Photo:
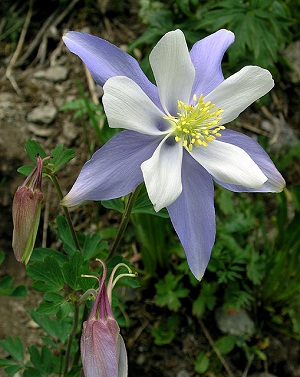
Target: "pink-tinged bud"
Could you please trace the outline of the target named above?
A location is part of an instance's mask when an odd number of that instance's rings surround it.
[[[113,275],[118,265],[113,272],[107,289],[105,285],[106,269],[104,263],[100,261],[103,265],[103,275],[101,279],[99,277],[99,289],[90,315],[87,321],[83,325],[83,330],[81,340],[81,352],[83,369],[85,377],[128,377],[127,353],[123,339],[120,334],[120,330],[118,324],[114,318],[110,303],[111,295],[111,291],[117,279],[122,276],[136,276],[132,274],[127,274],[119,275],[113,283],[112,281]]]
[[[18,187],[13,200],[12,213],[14,227],[12,245],[16,259],[21,262],[27,264],[30,258],[34,245],[40,219],[41,209],[41,203],[43,199],[41,188],[43,161],[38,155],[37,158],[37,165],[25,181],[22,186]]]

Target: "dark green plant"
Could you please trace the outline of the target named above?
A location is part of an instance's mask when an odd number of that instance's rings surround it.
[[[167,2],[157,1],[141,0],[140,17],[147,26],[146,31],[136,40],[129,45],[129,51],[132,52],[134,48],[143,45],[149,45],[149,51],[166,32],[179,28],[184,31],[188,44],[191,45],[208,34],[223,28],[227,28],[235,33],[235,42],[228,50],[228,63],[224,65],[225,70],[233,72],[245,65],[258,65],[269,69],[278,75],[276,64],[280,58],[280,54],[293,37],[293,31],[297,24],[297,19],[293,18],[295,3],[281,0],[269,0],[265,1],[255,0],[230,0],[212,1],[172,0]],[[149,77],[153,79],[146,54],[141,64]]]
[[[0,368],[4,368],[5,375],[11,377],[20,371],[24,377],[40,377],[53,375],[78,377],[81,373],[78,341],[80,337],[82,322],[86,320],[88,310],[90,303],[85,307],[87,297],[96,293],[95,288],[97,288],[96,279],[86,278],[92,276],[101,276],[101,266],[91,267],[91,261],[98,258],[105,259],[108,254],[107,243],[98,233],[88,234],[80,232],[75,232],[68,210],[63,206],[63,215],[58,215],[54,224],[51,225],[51,230],[56,236],[60,246],[59,249],[40,247],[34,249],[26,269],[28,275],[32,281],[32,289],[42,293],[42,300],[36,308],[30,312],[31,318],[43,331],[40,346],[33,345],[25,348],[20,339],[9,337],[0,341],[0,345],[7,353],[9,357],[0,359]],[[74,150],[64,149],[63,145],[58,145],[51,153],[52,158],[44,160],[43,177],[49,177],[57,191],[59,199],[63,199],[57,176],[59,170],[74,157]],[[127,278],[122,274],[129,274],[122,257],[115,256],[110,258],[106,265],[110,273],[116,265],[119,265],[117,274],[122,276],[122,285],[133,288],[137,286],[139,282]],[[16,287],[11,287],[13,278],[7,275],[0,283],[0,294],[21,297],[26,294],[26,288],[22,286]],[[36,141],[27,140],[25,148],[30,159],[35,163],[37,154],[42,158],[46,158],[46,153]],[[28,175],[34,166],[24,166],[18,169],[22,174]],[[119,307],[119,302],[115,296],[112,300],[112,309]],[[0,262],[3,262],[3,254],[0,254]]]
[[[27,292],[27,288],[23,285],[15,286],[13,286],[14,278],[10,275],[6,275],[6,276],[0,279],[0,296],[4,296],[19,297],[21,298],[26,296]],[[0,251],[0,265],[4,262],[5,258],[5,253],[2,251]]]
[[[237,1],[233,0],[222,0],[214,3],[200,21],[201,27],[213,31],[222,28],[226,28],[234,32],[236,37],[234,45],[228,51],[229,61],[232,66],[238,66],[242,63],[249,62],[267,68],[272,69],[279,58],[279,52],[283,50],[286,45],[292,38],[291,27],[295,21],[291,18],[292,10],[285,1],[273,0],[262,1],[258,0],[241,0]]]
[[[299,237],[300,231],[300,186],[294,186],[287,195],[284,193],[280,195],[280,201],[276,220],[277,230],[277,237],[273,247],[267,250],[266,267],[266,272],[262,282],[262,300],[264,305],[270,312],[272,323],[279,325],[278,330],[293,334],[300,338],[300,241]],[[292,202],[294,213],[291,215],[288,208]],[[289,317],[290,326],[283,326]]]

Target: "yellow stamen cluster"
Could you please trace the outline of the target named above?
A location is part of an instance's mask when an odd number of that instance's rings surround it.
[[[219,108],[213,112],[215,105],[210,102],[204,103],[202,94],[197,101],[196,95],[193,96],[194,105],[186,105],[183,101],[178,101],[178,111],[177,116],[169,116],[164,118],[173,122],[174,126],[175,142],[182,142],[183,146],[188,148],[190,152],[194,146],[198,147],[201,145],[207,147],[209,142],[211,142],[222,135],[218,132],[226,128],[223,126],[217,126],[222,118],[220,115],[225,111]]]

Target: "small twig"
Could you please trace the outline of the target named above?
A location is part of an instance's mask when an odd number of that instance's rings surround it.
[[[33,0],[30,0],[29,4],[29,8],[26,17],[18,42],[16,49],[10,61],[6,70],[6,76],[11,83],[17,94],[21,95],[22,93],[17,83],[11,73],[14,66],[23,46],[25,38],[28,28],[32,15],[32,12]]]
[[[56,65],[56,61],[59,55],[60,55],[63,48],[65,46],[63,40],[61,39],[59,43],[55,49],[52,53],[50,57],[50,66],[52,66]]]
[[[257,127],[243,121],[237,121],[236,124],[237,126],[248,130],[257,134],[269,137],[270,135],[269,133],[258,128]]]
[[[87,65],[84,65],[85,71],[86,76],[89,89],[93,102],[97,105],[101,104],[100,103],[98,96],[96,92],[96,88],[95,83],[89,71],[86,66]]]
[[[255,355],[253,354],[252,354],[249,359],[245,369],[242,375],[242,377],[247,377],[249,370],[254,359]]]
[[[222,355],[219,350],[216,346],[206,327],[201,319],[199,317],[199,322],[202,330],[210,345],[211,346],[218,357],[220,361],[224,367],[229,377],[234,377],[234,375],[231,370],[228,364]]]
[[[41,65],[41,66],[45,63],[46,59],[48,43],[48,37],[46,36],[44,36],[41,42],[36,56],[32,63],[32,65],[36,64],[37,63]]]
[[[59,16],[51,26],[51,27],[55,27],[59,24],[61,23],[61,22],[68,14],[72,10],[79,0],[73,0],[64,10],[62,13],[61,11]]]
[[[270,144],[274,144],[277,140],[280,133],[280,127],[278,123],[279,122],[276,122],[273,116],[267,108],[268,107],[262,106],[261,111],[262,109],[263,114],[267,117],[274,127],[275,132],[271,139],[270,140]],[[283,114],[281,119],[282,121],[283,116]]]
[[[136,38],[136,36],[134,32],[125,25],[122,23],[116,18],[114,20],[114,24],[118,27],[119,27],[120,30],[126,34],[133,40],[137,39]]]
[[[22,57],[17,63],[16,66],[21,66],[33,52],[35,50],[36,46],[40,44],[40,42],[47,32],[50,27],[53,20],[58,13],[60,9],[56,9],[48,18],[44,23],[29,46],[26,50],[25,54]]]
[[[99,105],[100,103],[98,96],[96,92],[96,86],[94,81],[89,71],[85,65],[84,65],[87,81],[92,100],[94,104]],[[100,130],[103,128],[104,122],[102,119],[98,122],[99,131]],[[97,112],[99,113],[98,110]]]
[[[147,319],[146,321],[142,323],[142,324],[135,333],[133,337],[128,340],[127,344],[127,348],[129,349],[131,348],[133,344],[135,344],[138,339],[141,335],[145,329],[149,324],[149,322]]]
[[[64,19],[77,3],[80,0],[74,0],[63,10],[63,12],[61,8],[56,9],[49,17],[43,25],[32,42],[23,56],[18,62],[18,66],[22,65],[25,61],[32,53],[41,42],[42,39],[47,38],[48,32],[51,27],[55,28]]]

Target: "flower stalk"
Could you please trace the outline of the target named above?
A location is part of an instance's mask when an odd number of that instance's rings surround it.
[[[69,211],[67,207],[63,205],[62,206],[65,217],[70,229],[73,241],[77,250],[81,250],[76,233],[73,225]],[[55,174],[47,173],[47,174],[51,180],[55,188],[60,201],[63,199],[63,194],[57,178]]]
[[[107,261],[113,257],[113,256],[116,252],[120,244],[122,238],[129,222],[131,213],[133,209],[134,205],[135,202],[138,196],[143,185],[143,183],[142,183],[130,194],[125,210],[122,216],[121,222],[119,227],[117,235],[114,241],[111,249],[106,259],[106,261]]]

